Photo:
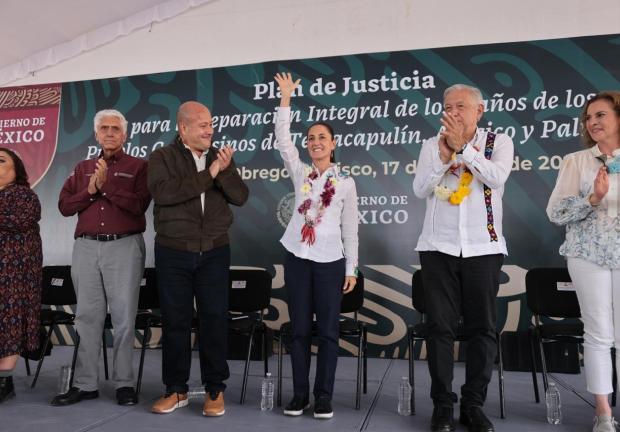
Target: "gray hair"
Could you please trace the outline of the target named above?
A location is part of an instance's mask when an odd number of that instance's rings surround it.
[[[464,84],[455,84],[445,89],[443,96],[444,100],[450,92],[455,91],[464,90],[469,92],[474,97],[476,104],[483,104],[483,98],[481,93],[479,89],[475,87]]]
[[[104,117],[115,117],[120,120],[122,131],[126,135],[128,122],[127,121],[122,113],[116,110],[112,109],[106,109],[98,111],[95,115],[94,120],[94,130],[96,134],[99,125]]]

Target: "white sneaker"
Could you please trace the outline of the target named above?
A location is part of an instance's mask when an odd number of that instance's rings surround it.
[[[601,415],[599,416],[595,416],[594,419],[593,432],[616,432],[617,423],[613,417],[605,415]]]

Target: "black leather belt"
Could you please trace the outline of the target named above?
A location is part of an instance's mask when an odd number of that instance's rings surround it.
[[[104,234],[90,235],[84,234],[79,237],[81,238],[99,241],[112,241],[137,234],[138,233],[128,233],[124,234]]]

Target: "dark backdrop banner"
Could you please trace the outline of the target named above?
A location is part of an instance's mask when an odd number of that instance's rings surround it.
[[[267,318],[273,327],[288,319],[283,282],[283,247],[278,243],[292,210],[292,185],[274,145],[274,113],[279,101],[273,77],[277,71],[288,71],[301,79],[301,87],[293,99],[293,138],[306,160],[305,133],[307,126],[318,119],[332,123],[338,139],[337,160],[355,178],[359,197],[360,263],[366,278],[366,300],[360,317],[369,324],[370,355],[401,358],[407,351],[406,326],[417,318],[410,301],[410,278],[419,261],[414,248],[421,229],[425,204],[413,195],[412,182],[422,141],[438,133],[444,88],[460,82],[481,88],[486,107],[480,127],[511,135],[515,146],[514,168],[506,186],[504,230],[509,250],[498,300],[499,330],[526,329],[531,319],[524,300],[524,276],[527,269],[537,266],[563,266],[565,261],[557,253],[564,230],[549,223],[544,211],[563,155],[581,149],[578,117],[587,98],[600,90],[619,89],[620,34],[590,37],[419,50],[273,62],[232,67],[184,71],[62,84],[57,147],[51,168],[35,188],[44,206],[42,229],[46,264],[69,264],[75,219],[62,217],[57,211],[57,199],[61,186],[76,162],[97,155],[92,119],[97,109],[114,108],[124,112],[129,122],[126,153],[147,159],[152,151],[174,139],[176,108],[186,100],[198,100],[209,106],[214,116],[214,146],[231,145],[236,149],[235,160],[252,193],[246,206],[234,209],[235,221],[231,234],[234,265],[267,268],[273,275],[273,303]],[[152,250],[152,210],[148,211],[147,240]],[[343,341],[342,348],[353,353],[356,347]],[[2,121],[7,118],[4,108],[0,108]],[[153,265],[151,249],[146,264]]]

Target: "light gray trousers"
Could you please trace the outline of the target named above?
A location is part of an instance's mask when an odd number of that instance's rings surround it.
[[[104,242],[79,238],[75,241],[72,260],[72,277],[77,296],[76,329],[80,338],[74,382],[74,386],[84,391],[93,391],[98,389],[99,360],[101,351],[103,326],[108,309],[111,315],[114,338],[112,379],[116,388],[134,386],[134,378],[132,358],[134,348],[135,328],[134,330],[140,284],[143,276],[145,260],[145,246],[142,234],[137,234],[116,240]]]

